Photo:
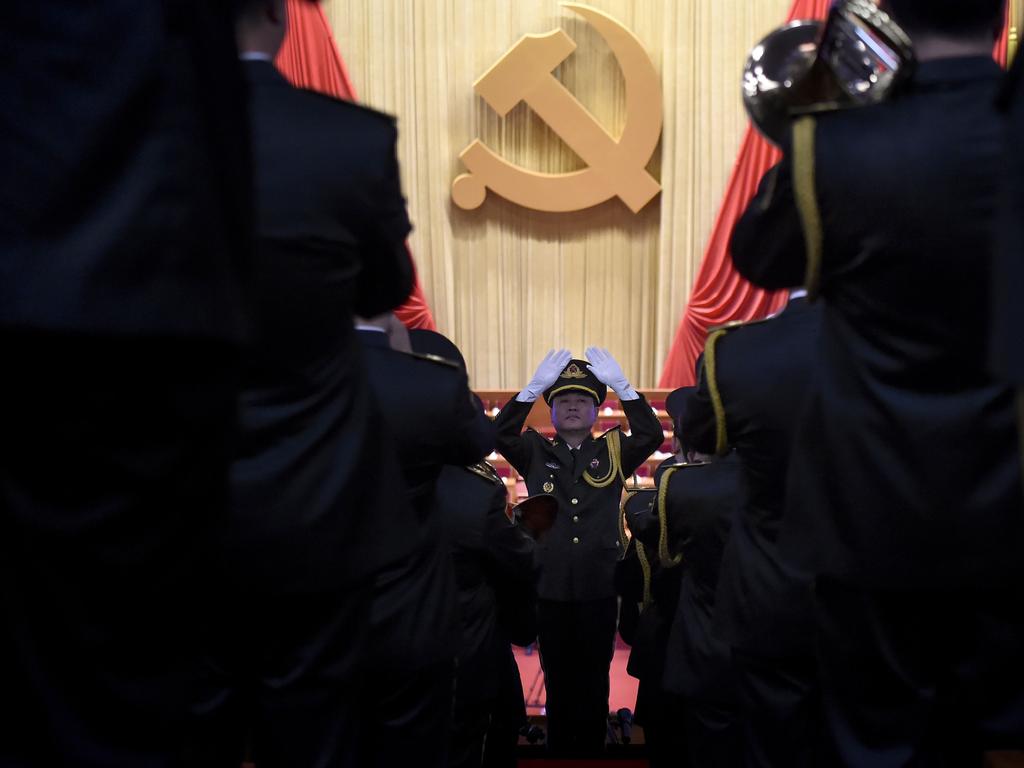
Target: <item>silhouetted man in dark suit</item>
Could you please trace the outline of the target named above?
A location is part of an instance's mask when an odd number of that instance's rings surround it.
[[[362,741],[357,709],[368,673],[366,650],[372,579],[381,569],[406,560],[419,546],[395,451],[367,382],[362,354],[353,326],[353,313],[373,314],[401,304],[412,286],[412,269],[404,242],[410,227],[399,185],[394,120],[371,110],[291,87],[270,61],[284,38],[284,0],[242,1],[236,26],[250,92],[258,226],[252,344],[246,355],[238,442],[232,473],[232,504],[219,629],[210,649],[208,690],[199,704],[198,762],[209,765],[238,765],[246,737],[261,768],[284,765],[354,765]]]
[[[681,716],[674,726],[685,731],[685,753],[676,757],[676,763],[694,768],[730,768],[739,765],[739,734],[736,722],[736,692],[728,646],[711,633],[724,548],[743,499],[742,467],[735,454],[716,460],[691,450],[687,462],[666,467],[659,477],[658,501],[628,518],[630,528],[663,569],[682,569],[677,602],[666,631],[661,689],[665,702],[677,702],[670,710]],[[689,448],[686,432],[680,432],[680,441]],[[678,745],[682,741],[677,734],[671,738]]]
[[[390,532],[390,537],[415,539],[419,545],[409,557],[375,574],[368,628],[372,647],[368,657],[376,680],[361,704],[368,737],[361,765],[389,766],[411,764],[445,767],[453,699],[454,663],[459,641],[458,595],[444,521],[438,509],[437,486],[444,466],[464,466],[481,460],[494,446],[494,426],[483,412],[482,404],[469,390],[467,376],[460,360],[416,353],[402,324],[392,315],[361,321],[359,335],[374,396],[383,413],[388,432],[398,451],[400,470],[416,518],[408,527]]]
[[[512,641],[524,645],[535,640],[535,621],[528,622],[527,637],[517,636],[506,620],[511,616],[522,616],[535,611],[536,595],[534,560],[535,541],[507,517],[507,493],[503,481],[489,464],[483,462],[467,467],[444,467],[437,488],[438,511],[454,565],[459,607],[460,638],[449,766],[481,766],[485,737],[497,704]]]
[[[726,548],[715,608],[715,632],[730,646],[737,679],[740,724],[745,766],[816,766],[815,748],[821,728],[813,642],[813,610],[810,578],[798,572],[779,550],[779,533],[785,508],[786,474],[797,423],[813,374],[820,329],[820,305],[809,304],[803,290],[793,292],[785,309],[773,318],[718,330],[709,337],[705,359],[714,360],[713,371],[705,366],[683,417],[683,431],[699,450],[710,453],[734,449],[742,461],[747,493]]]
[[[732,258],[742,274],[766,288],[799,285],[806,275],[806,247],[821,244],[820,272],[810,271],[824,303],[818,366],[794,445],[782,541],[817,575],[815,593],[820,675],[831,741],[841,765],[973,764],[982,747],[1017,746],[1024,740],[1024,714],[1019,706],[1024,680],[1017,657],[1024,633],[1021,612],[1024,534],[1019,452],[1013,418],[1013,393],[990,377],[987,361],[995,221],[1004,129],[993,107],[1001,73],[991,58],[992,38],[1004,15],[1001,0],[966,3],[925,0],[889,0],[887,6],[912,37],[919,64],[904,90],[881,105],[819,116],[813,126],[813,196],[801,197],[808,223],[817,207],[822,228],[802,231],[793,193],[793,147],[735,227]]]
[[[166,767],[181,759],[182,732],[198,657],[194,635],[202,615],[201,586],[215,529],[224,522],[230,437],[234,415],[238,346],[245,332],[244,283],[249,261],[250,213],[247,124],[229,9],[196,0],[7,3],[0,33],[0,340],[5,362],[0,384],[0,670],[6,700],[0,765]]]
[[[999,104],[1008,121],[1007,126],[1003,193],[1001,209],[1000,230],[993,287],[994,295],[993,361],[997,372],[1019,386],[1024,385],[1024,346],[1020,343],[1024,330],[1024,303],[1020,299],[1024,291],[1024,153],[1020,150],[1024,141],[1024,58],[1019,51],[1001,90]],[[1021,418],[1024,425],[1024,405],[1021,405]]]

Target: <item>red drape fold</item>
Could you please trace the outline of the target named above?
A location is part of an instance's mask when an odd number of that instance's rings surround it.
[[[338,98],[355,101],[357,98],[328,22],[319,3],[308,0],[287,0],[288,28],[284,43],[275,60],[275,64],[285,77],[296,86],[313,90]],[[395,313],[408,328],[436,329],[433,317],[417,277],[411,294],[403,305]]]
[[[695,381],[694,364],[703,348],[708,328],[731,321],[760,318],[779,310],[786,302],[786,292],[768,292],[754,286],[741,277],[732,266],[729,242],[734,225],[755,193],[761,177],[779,159],[779,152],[748,126],[721,206],[712,230],[691,294],[664,365],[659,382],[660,387],[669,388],[690,385]],[[787,20],[824,18],[831,4],[830,0],[794,0]]]

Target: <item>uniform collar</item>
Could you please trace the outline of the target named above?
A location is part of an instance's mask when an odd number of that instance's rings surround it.
[[[958,84],[977,80],[996,79],[1000,77],[1002,71],[997,63],[989,56],[970,56],[938,59],[918,63],[912,81],[915,86],[924,86]]]
[[[242,61],[243,71],[247,80],[251,84],[291,86],[272,62],[268,60],[258,59],[247,59]]]

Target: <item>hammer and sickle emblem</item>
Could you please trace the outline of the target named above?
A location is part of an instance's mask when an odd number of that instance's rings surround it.
[[[473,84],[476,92],[502,117],[524,100],[589,167],[572,173],[550,174],[525,169],[504,160],[478,140],[474,140],[459,156],[469,173],[458,176],[452,184],[452,199],[458,207],[469,210],[481,206],[489,190],[523,207],[550,212],[580,211],[617,196],[636,214],[661,191],[660,184],[645,169],[659,142],[663,117],[660,78],[642,43],[618,21],[595,8],[567,2],[565,6],[586,19],[602,35],[617,59],[625,81],[627,122],[619,139],[614,139],[582,104],[553,76],[552,71],[576,49],[576,44],[561,28],[543,35],[526,35]]]

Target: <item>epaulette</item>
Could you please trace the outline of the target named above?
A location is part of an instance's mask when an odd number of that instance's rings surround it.
[[[396,125],[397,118],[393,115],[356,102],[329,94],[307,88],[298,88],[304,93],[318,97],[323,100],[351,109],[366,116],[374,118],[392,127]]]
[[[715,453],[721,455],[728,449],[728,439],[724,405],[717,380],[717,345],[720,339],[737,327],[743,324],[736,324],[729,328],[719,328],[710,332],[705,343],[704,364],[702,374],[706,380],[716,422],[716,442]]]
[[[710,327],[708,330],[709,335],[713,333],[729,333],[743,328],[768,322],[776,318],[779,314],[775,314],[761,318],[743,321],[732,321],[719,325]]]
[[[459,370],[461,370],[461,366],[456,362],[437,355],[413,352],[408,352],[407,354],[413,358],[434,363]]]
[[[597,440],[604,439],[611,433],[617,430],[621,432],[622,427],[619,423],[599,435],[594,439]]]
[[[809,303],[816,300],[819,292],[824,234],[821,213],[816,192],[815,138],[816,126],[815,117],[807,115],[798,119],[792,124],[793,193],[804,236],[806,265],[804,283]]]
[[[503,485],[503,481],[495,468],[488,461],[481,461],[475,464],[467,466],[466,469],[471,472],[494,484]]]

